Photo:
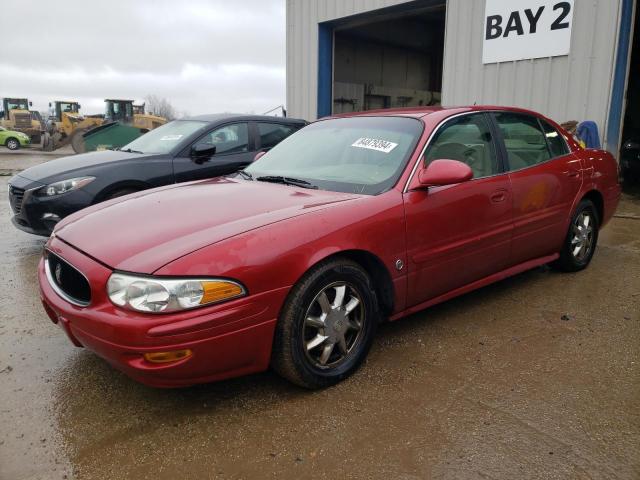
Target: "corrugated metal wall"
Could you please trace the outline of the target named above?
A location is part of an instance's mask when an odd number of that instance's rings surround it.
[[[558,121],[590,119],[596,121],[602,138],[606,129],[606,123],[612,86],[613,72],[619,20],[620,0],[576,0],[574,13],[570,56],[566,56],[482,65],[482,44],[484,25],[485,0],[448,0],[443,83],[443,104],[458,105],[478,103],[504,105],[513,105],[536,110]]]
[[[534,109],[559,121],[592,119],[598,123],[602,137],[606,129],[606,122],[612,85],[613,71],[621,0],[576,0],[573,24],[571,52],[569,56],[482,65],[482,52],[485,0],[448,0],[443,83],[443,104],[454,105],[479,103],[486,104],[513,105]],[[400,0],[287,0],[287,103],[290,115],[314,120],[317,112],[318,48],[318,23],[407,2]]]
[[[316,119],[317,110],[318,52],[318,23],[345,17],[407,2],[404,0],[287,0],[286,16],[287,30],[287,64],[286,68],[287,76],[287,104],[289,115],[310,120]]]

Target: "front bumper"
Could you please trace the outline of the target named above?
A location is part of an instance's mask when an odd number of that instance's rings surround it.
[[[49,236],[57,223],[66,216],[91,205],[93,197],[81,189],[72,191],[61,195],[46,197],[35,195],[36,191],[43,187],[43,183],[32,181],[17,175],[9,180],[9,202],[14,215],[11,220],[16,228],[35,235]]]
[[[47,280],[42,258],[38,267],[41,298],[45,309],[52,321],[60,326],[76,346],[85,346],[137,381],[154,387],[178,387],[219,380],[265,370],[269,367],[273,335],[278,313],[289,289],[285,288],[230,301],[223,304],[172,314],[143,314],[120,309],[111,304],[106,295],[106,286],[111,270],[54,237],[49,241],[47,248],[73,265],[90,280],[92,301],[88,307],[72,305],[57,294]],[[171,351],[189,349],[194,353],[190,357],[163,364],[151,363],[143,358],[144,353]]]

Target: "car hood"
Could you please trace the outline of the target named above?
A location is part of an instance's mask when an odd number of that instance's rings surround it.
[[[54,159],[32,167],[20,172],[20,176],[29,180],[44,183],[61,179],[71,178],[70,174],[75,171],[81,171],[88,168],[115,162],[136,158],[140,158],[153,156],[156,154],[144,154],[130,153],[119,151],[101,151],[97,152],[93,152]]]
[[[330,207],[335,204],[360,198],[360,195],[313,190],[268,183],[223,178],[175,185],[141,192],[90,207],[68,217],[58,224],[54,232],[57,237],[104,264],[116,270],[150,274],[173,260],[204,247],[245,232],[290,218]]]

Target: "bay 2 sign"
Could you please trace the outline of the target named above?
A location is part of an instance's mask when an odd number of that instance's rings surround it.
[[[574,0],[486,0],[485,21],[483,49],[483,64],[517,60],[568,55],[570,51],[571,35],[573,20]]]

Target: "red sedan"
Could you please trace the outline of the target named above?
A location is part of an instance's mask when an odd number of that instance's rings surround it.
[[[53,322],[61,326],[75,345],[87,347],[135,379],[155,387],[183,386],[261,371],[271,367],[296,384],[310,388],[326,387],[345,378],[361,364],[371,345],[378,322],[395,319],[520,272],[548,263],[566,272],[585,269],[595,252],[599,229],[612,217],[620,196],[617,162],[607,151],[584,150],[556,123],[528,110],[494,107],[470,107],[450,109],[430,108],[376,111],[320,120],[294,134],[235,176],[169,186],[133,194],[85,209],[60,222],[48,242],[38,270],[43,305]]]

